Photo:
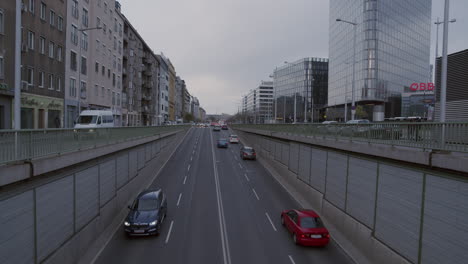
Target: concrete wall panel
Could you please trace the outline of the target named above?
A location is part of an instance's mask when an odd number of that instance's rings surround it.
[[[116,174],[117,180],[116,178],[117,184],[117,188],[119,188],[123,186],[129,179],[129,157],[128,153],[126,153],[116,158],[116,166],[117,166],[116,170]]]
[[[145,152],[145,147],[143,146],[141,146],[137,148],[138,156],[138,170],[142,169],[144,166],[146,161]]]
[[[134,178],[137,174],[138,170],[138,151],[135,149],[134,149],[129,152],[129,177],[130,179]]]
[[[289,166],[289,143],[283,143],[282,146],[282,152],[281,163],[285,165],[285,166]]]
[[[54,251],[69,238],[73,235],[74,230],[73,183],[73,176],[69,176],[40,187],[36,188],[36,214],[37,236],[37,249],[39,262],[41,261]]]
[[[98,215],[99,211],[99,170],[98,166],[95,166],[75,174],[75,191],[76,209],[75,213],[76,217],[75,221],[76,229],[77,231],[84,227],[88,222]]]
[[[274,151],[275,155],[273,156],[275,156],[275,160],[280,161],[282,156],[282,143],[278,141],[275,141],[275,153]]]
[[[323,193],[325,192],[326,167],[327,161],[327,152],[319,149],[313,148],[312,149],[311,158],[310,181],[310,185],[314,187],[316,189]]]
[[[310,184],[309,180],[310,172],[311,151],[311,147],[301,144],[300,146],[299,155],[299,160],[298,177],[303,181],[308,184]]]
[[[30,263],[34,263],[34,200],[33,191],[28,191],[13,197],[6,200],[0,201],[0,263],[9,264],[13,264],[22,263],[26,264]]]
[[[152,157],[152,149],[151,144],[146,144],[145,147],[145,162],[148,162]]]
[[[326,189],[325,198],[330,202],[339,208],[343,210],[345,209],[346,186],[347,168],[347,156],[337,153],[329,151],[328,153],[327,172],[326,185]]]
[[[380,165],[379,172],[379,176],[377,206],[375,232],[375,236],[389,246],[413,262],[417,262],[418,254],[421,212],[423,173],[389,165]]]
[[[375,209],[375,199],[377,175],[377,164],[376,162],[350,157],[349,161],[348,176],[347,206],[347,212],[362,223],[371,228],[373,228],[373,224]]]
[[[468,183],[464,182],[432,175],[427,175],[426,182],[424,217],[423,236],[422,251],[422,263],[445,263],[458,264],[467,263],[468,255]]]
[[[100,164],[100,170],[99,174],[100,180],[100,205],[101,207],[109,201],[115,196],[116,188],[116,183],[115,160],[110,160]]]
[[[289,170],[297,174],[298,173],[299,161],[299,144],[291,142],[290,145],[290,149],[289,162]]]

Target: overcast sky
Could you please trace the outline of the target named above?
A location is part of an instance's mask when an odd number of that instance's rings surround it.
[[[120,0],[123,12],[153,50],[158,53],[162,52],[171,59],[179,76],[184,79],[191,94],[199,98],[201,105],[209,113],[236,113],[240,104],[241,96],[257,86],[261,80],[268,80],[275,66],[280,66],[286,61],[292,61],[306,57],[328,57],[328,30],[329,0],[158,0]],[[468,0],[451,0],[451,17],[457,19],[456,23],[450,24],[449,53],[468,49]],[[438,17],[443,17],[444,0],[433,0],[432,16],[434,21]],[[435,52],[435,26],[433,26],[431,58],[432,62]],[[442,47],[440,41],[439,50],[440,55]]]

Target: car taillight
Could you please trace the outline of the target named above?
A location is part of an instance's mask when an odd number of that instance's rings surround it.
[[[256,154],[257,153],[253,153],[254,157]]]
[[[302,238],[308,237],[308,234],[302,234],[301,237]]]
[[[330,236],[327,232],[327,234],[323,234],[323,237],[328,238],[330,238]]]

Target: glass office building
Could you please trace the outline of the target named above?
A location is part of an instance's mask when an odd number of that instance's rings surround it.
[[[277,123],[312,122],[320,121],[322,118],[321,110],[325,107],[327,100],[328,78],[328,59],[320,58],[305,58],[291,63],[287,63],[283,66],[275,69],[273,76],[274,98],[274,113]]]
[[[350,106],[352,98],[353,62],[355,63],[355,97],[356,105],[362,105],[367,113],[369,118],[375,121],[380,121],[387,117],[401,116],[401,107],[391,106],[395,103],[401,104],[401,95],[410,84],[430,81],[430,48],[431,14],[432,0],[409,1],[405,0],[330,0],[329,51],[330,61],[329,75],[328,108],[344,107],[345,101]],[[353,61],[353,50],[354,27],[356,27],[356,49],[355,61]],[[358,24],[356,25],[336,21],[337,18]],[[344,119],[344,111],[341,111],[342,116],[336,119]],[[348,120],[351,107],[348,107]]]

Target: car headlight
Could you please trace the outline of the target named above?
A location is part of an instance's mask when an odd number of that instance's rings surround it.
[[[94,132],[94,129],[90,129],[89,132]]]
[[[77,131],[77,129],[72,130],[76,133]]]
[[[130,223],[126,221],[124,223],[125,226],[130,226]]]
[[[156,226],[157,224],[157,219],[156,221],[150,222],[149,225],[152,226]]]

